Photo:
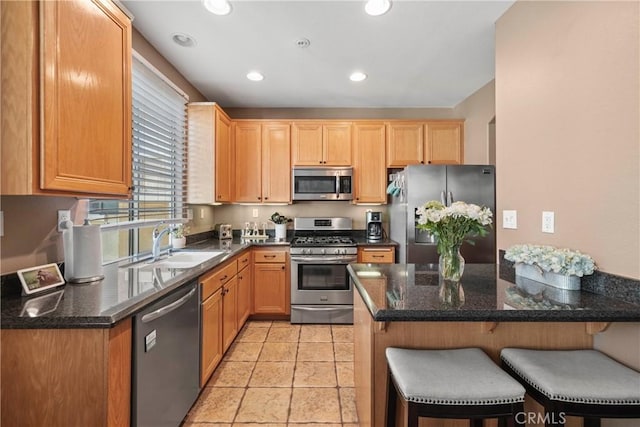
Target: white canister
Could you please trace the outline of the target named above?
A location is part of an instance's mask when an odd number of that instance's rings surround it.
[[[285,223],[283,224],[275,224],[275,239],[278,240],[282,240],[286,239],[287,224]]]
[[[64,229],[63,235],[63,239],[65,259],[65,278],[67,282],[76,283],[85,283],[100,280],[104,278],[102,262],[102,250],[101,231],[99,225],[90,225],[86,220],[84,225],[74,226],[70,221],[66,221],[63,225]]]

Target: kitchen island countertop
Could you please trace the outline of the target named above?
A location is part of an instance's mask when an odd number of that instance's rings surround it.
[[[351,278],[374,321],[562,321],[601,322],[621,321],[632,322],[640,321],[640,306],[622,300],[585,291],[565,291],[524,278],[515,277],[515,283],[500,276],[514,280],[508,275],[499,275],[497,266],[493,264],[466,264],[462,279],[460,293],[456,295],[439,288],[437,265],[405,264],[350,264],[348,270]]]

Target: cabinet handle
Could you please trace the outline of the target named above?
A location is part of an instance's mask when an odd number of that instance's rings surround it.
[[[241,281],[243,278],[243,276],[239,275],[238,277]]]
[[[220,278],[220,281],[226,280],[228,276],[226,275],[224,275],[224,276]]]
[[[372,255],[373,258],[384,258],[384,256],[382,255]]]
[[[275,255],[264,255],[265,258],[274,258],[277,256]]]
[[[248,262],[248,259],[244,259],[240,262],[244,263]]]

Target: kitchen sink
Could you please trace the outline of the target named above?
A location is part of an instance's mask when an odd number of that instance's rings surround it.
[[[199,251],[177,252],[173,253],[167,257],[161,258],[154,262],[147,261],[136,264],[130,267],[141,269],[163,268],[180,269],[185,269],[192,268],[211,259],[222,255],[226,253],[225,251]]]

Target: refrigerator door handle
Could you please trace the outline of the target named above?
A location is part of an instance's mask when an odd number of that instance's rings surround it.
[[[447,201],[446,205],[449,206],[453,203],[453,195],[451,191],[448,191],[447,194]]]
[[[446,200],[445,191],[443,191],[445,190],[441,191],[440,197],[441,199],[441,203],[446,206],[447,205]]]

